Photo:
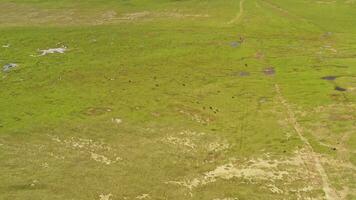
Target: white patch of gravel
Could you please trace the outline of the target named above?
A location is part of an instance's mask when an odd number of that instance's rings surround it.
[[[89,153],[91,159],[97,162],[108,165],[113,164],[117,162],[122,160],[122,158],[118,156],[114,149],[110,146],[102,142],[98,142],[91,139],[76,138],[72,137],[68,139],[61,140],[61,139],[57,137],[53,137],[51,138],[54,142],[65,145],[65,147],[70,148],[79,152],[88,155]],[[57,156],[56,155],[52,153],[53,156]]]
[[[179,135],[194,136],[203,136],[207,134],[203,132],[198,132],[189,130],[186,130],[179,132]]]
[[[174,181],[167,181],[166,184],[172,184],[182,186],[188,189],[191,194],[193,189],[204,186],[217,181],[237,179],[246,184],[262,184],[262,188],[268,190],[272,193],[282,195],[287,195],[288,191],[292,191],[290,186],[286,187],[286,185],[292,185],[296,180],[304,180],[310,187],[306,189],[295,186],[291,187],[296,189],[296,191],[307,191],[317,189],[320,187],[320,180],[316,180],[317,173],[314,169],[310,169],[310,163],[306,162],[304,157],[307,156],[305,150],[301,149],[302,150],[296,150],[294,156],[277,159],[273,159],[269,154],[265,154],[261,157],[253,159],[247,160],[228,159],[231,161],[226,164],[218,166],[214,169],[192,178],[186,178],[182,180]],[[309,194],[303,194],[304,196]]]
[[[196,148],[196,144],[195,144],[190,140],[192,139],[186,138],[180,138],[172,136],[169,136],[162,140],[164,141],[164,142],[175,145],[185,147],[191,150],[194,150]]]
[[[229,143],[225,142],[220,142],[222,143],[216,142],[211,142],[213,143],[209,143],[207,146],[207,150],[211,152],[217,152],[225,150],[230,148],[230,147]]]
[[[150,198],[150,195],[148,194],[143,194],[138,196],[137,195],[136,199],[145,199]]]
[[[110,200],[113,195],[111,193],[109,194],[100,194],[99,196],[99,200]]]
[[[68,50],[67,49],[66,47],[62,47],[60,48],[52,48],[44,50],[40,50],[40,52],[42,52],[40,55],[40,56],[44,56],[48,54],[60,53],[61,54],[66,53],[64,52]]]
[[[112,122],[116,123],[117,124],[121,124],[122,123],[122,119],[116,118],[112,118]]]

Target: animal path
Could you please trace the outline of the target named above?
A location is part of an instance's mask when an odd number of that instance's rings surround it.
[[[287,112],[288,121],[292,124],[294,129],[300,138],[306,146],[306,148],[309,152],[309,159],[313,161],[316,169],[320,175],[326,200],[334,200],[339,199],[339,197],[331,186],[327,175],[324,168],[323,167],[319,158],[314,151],[307,138],[304,137],[303,133],[303,129],[299,123],[297,121],[295,115],[287,101],[284,99],[281,92],[278,84],[275,84],[275,88],[277,95],[278,98],[280,102],[285,108]]]
[[[291,17],[291,18],[299,21],[304,22],[313,26],[321,30],[323,30],[320,26],[310,21],[302,16],[300,16],[289,11],[274,4],[268,0],[262,0],[263,3],[276,11],[277,11],[284,16]]]
[[[238,23],[237,22],[239,21],[242,16],[244,12],[244,10],[243,5],[245,0],[242,0],[240,1],[239,12],[236,16],[236,17],[229,21],[228,24]]]

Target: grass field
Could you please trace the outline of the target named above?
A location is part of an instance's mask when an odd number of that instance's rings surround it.
[[[130,200],[141,199],[164,200],[235,200],[277,199],[319,200],[356,200],[356,0],[129,0],[0,0],[0,67],[5,66],[0,73],[0,200]]]

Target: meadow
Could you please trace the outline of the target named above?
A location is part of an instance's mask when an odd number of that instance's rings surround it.
[[[253,200],[259,199],[284,200],[351,200],[356,199],[356,0],[109,0],[0,0],[0,200],[129,200],[142,199],[165,200]]]

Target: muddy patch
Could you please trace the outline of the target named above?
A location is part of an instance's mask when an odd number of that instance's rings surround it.
[[[230,45],[232,48],[236,48],[240,46],[242,44],[240,42],[234,41],[235,42],[231,42]]]
[[[268,76],[272,76],[276,74],[274,73],[276,73],[274,68],[272,67],[268,67],[263,70],[264,75]]]
[[[240,71],[232,73],[232,77],[233,76],[243,77],[250,76],[250,73],[245,71]]]
[[[337,91],[344,92],[348,90],[344,88],[339,86],[335,86],[334,90],[335,89]]]
[[[337,76],[325,76],[320,79],[331,81],[332,81],[336,80]]]

